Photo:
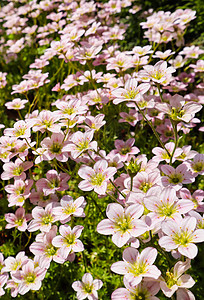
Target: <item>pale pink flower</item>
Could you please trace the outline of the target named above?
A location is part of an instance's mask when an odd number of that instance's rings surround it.
[[[150,45],[148,45],[143,47],[137,46],[136,46],[129,52],[127,53],[132,54],[136,54],[140,56],[143,56],[154,52],[151,50],[152,46]]]
[[[85,36],[92,35],[90,34],[95,34],[96,32],[99,28],[101,24],[100,22],[96,23],[98,22],[94,22],[94,24],[93,22],[88,30],[86,30]]]
[[[53,133],[51,137],[44,138],[41,143],[41,147],[42,146],[44,150],[42,153],[42,159],[45,160],[53,160],[55,157],[58,161],[65,162],[68,160],[68,151],[66,147],[68,142],[65,142],[64,139],[64,134],[61,132],[57,133]]]
[[[131,247],[127,247],[123,252],[123,261],[120,261],[115,263],[111,266],[111,270],[116,273],[121,275],[125,275],[124,279],[133,286],[137,285],[142,281],[143,277],[148,278],[158,279],[161,274],[160,270],[154,265],[152,265],[156,259],[157,254],[157,250],[155,248],[149,247],[145,248],[141,253],[136,249]]]
[[[169,187],[162,189],[162,188],[158,186],[159,187],[155,187],[153,191],[145,196],[144,201],[145,207],[151,212],[147,214],[151,219],[153,224],[166,220],[171,219],[175,220],[175,219],[179,221],[181,218],[181,214],[185,214],[194,208],[194,203],[193,205],[192,201],[185,199],[179,200],[176,195],[176,191],[170,187]]]
[[[100,160],[95,163],[95,164],[93,168],[87,166],[83,166],[79,169],[78,173],[80,177],[84,179],[84,180],[79,183],[78,187],[82,190],[86,191],[90,191],[94,189],[94,191],[100,195],[104,195],[107,189],[108,181],[117,171],[118,170],[114,167],[108,167],[108,162],[105,160]]]
[[[4,180],[8,180],[12,178],[16,179],[20,179],[24,180],[26,177],[25,171],[29,169],[33,166],[33,163],[28,161],[24,162],[23,163],[21,159],[16,159],[14,163],[12,162],[5,163],[3,166],[4,171],[1,175],[1,179]]]
[[[151,56],[155,58],[159,58],[163,60],[164,60],[168,57],[174,54],[176,52],[172,52],[172,50],[167,50],[163,52],[159,51],[157,51],[156,50],[155,55]]]
[[[43,133],[47,130],[52,132],[55,133],[59,133],[61,128],[62,127],[58,124],[55,123],[61,118],[54,112],[53,112],[46,110],[42,110],[44,111],[41,111],[37,117],[38,118],[33,119],[30,121],[33,127],[33,130],[34,132],[39,131],[42,133]]]
[[[200,49],[197,45],[197,47],[194,45],[193,45],[189,47],[184,47],[184,49],[179,53],[185,55],[185,58],[198,58],[199,56],[200,55],[204,53],[204,50]]]
[[[182,161],[186,161],[190,159],[194,158],[197,153],[196,151],[192,150],[191,151],[191,146],[189,145],[185,145],[187,146],[184,146],[180,149],[182,149],[182,153],[177,157],[177,160]]]
[[[15,180],[13,186],[12,184],[5,186],[5,189],[8,194],[9,192],[8,199],[9,203],[8,206],[12,206],[14,205],[19,206],[23,206],[23,205],[25,201],[30,195],[30,190],[33,184],[33,180],[25,180],[18,179],[20,180]]]
[[[185,104],[186,100],[180,95],[176,94],[169,99],[170,104],[164,103],[158,103],[156,104],[156,108],[157,108],[161,111],[168,114],[171,119],[178,122],[181,121],[188,123],[194,118],[195,114],[196,113],[202,109],[202,105],[194,102],[187,102],[189,103]]]
[[[149,280],[140,282],[138,285],[131,285],[128,281],[124,279],[124,284],[126,288],[120,288],[114,291],[111,296],[111,300],[128,300],[137,299],[138,297],[142,297],[146,300],[159,300],[159,298],[155,296],[159,291],[160,289],[159,281],[155,280]]]
[[[181,148],[176,148],[175,152],[174,149],[175,145],[175,143],[174,142],[170,142],[166,144],[165,145],[166,149],[168,150],[171,156],[170,157],[166,150],[160,147],[154,147],[152,151],[156,156],[152,157],[153,161],[160,162],[164,160],[168,163],[169,163],[171,159],[172,153],[173,155],[173,159],[172,157],[172,163],[176,161],[174,160],[177,160],[179,155],[183,152]],[[173,152],[174,150],[174,153],[174,155]]]
[[[84,210],[84,208],[86,204],[84,197],[78,197],[75,201],[71,196],[67,195],[64,195],[66,196],[63,196],[60,202],[60,206],[55,207],[54,211],[56,216],[58,216],[61,223],[66,223],[71,220],[70,216],[72,215],[76,217],[85,217]]]
[[[39,290],[41,286],[41,283],[45,276],[47,270],[42,268],[38,267],[35,268],[34,263],[31,259],[27,263],[22,266],[22,270],[20,271],[15,272],[17,273],[12,274],[12,279],[17,283],[19,283],[19,292],[22,296],[30,290]]]
[[[43,190],[38,187],[37,186],[37,191],[34,190],[36,189],[32,189],[29,198],[31,203],[39,206],[44,207],[48,204],[52,202],[58,202],[58,198],[56,194],[50,194],[46,196],[44,195]]]
[[[62,254],[60,250],[53,246],[52,243],[53,238],[57,235],[57,226],[55,225],[51,227],[50,231],[44,234],[39,234],[36,238],[36,242],[32,243],[29,248],[30,250],[35,256],[44,257],[48,264],[49,263],[52,261],[52,260],[56,262],[61,264],[64,263],[65,259],[64,259]]]
[[[62,118],[71,119],[77,115],[85,114],[87,110],[88,109],[86,105],[83,105],[82,101],[81,101],[78,99],[72,99],[68,101],[60,101],[55,103],[56,107],[60,110],[54,113],[56,113],[60,116],[61,120]]]
[[[1,274],[0,277],[0,296],[4,295],[5,293],[5,292],[3,288],[3,287],[7,282],[9,277],[8,274],[4,273],[6,274]]]
[[[169,60],[169,62],[175,69],[183,67],[186,61],[187,60],[180,55],[176,56],[176,57],[177,58]]]
[[[22,120],[19,121],[18,121],[14,124],[14,128],[7,128],[4,130],[4,134],[7,136],[11,136],[19,138],[29,138],[31,134],[30,130],[31,126],[29,124]]]
[[[25,209],[22,207],[21,207],[16,210],[15,214],[11,213],[9,213],[5,214],[5,219],[8,223],[5,228],[8,229],[15,227],[17,227],[18,230],[22,231],[26,231],[27,227],[27,220],[28,222],[31,218],[31,215],[29,214],[25,215]]]
[[[109,58],[106,60],[108,64],[107,63],[106,69],[108,70],[115,69],[117,73],[118,72],[124,71],[126,70],[133,67],[132,58],[124,53],[120,52],[114,57]]]
[[[191,192],[186,188],[183,188],[179,190],[179,194],[182,199],[187,199],[193,202],[194,206],[194,209],[198,211],[204,211],[204,205],[203,201],[204,197],[204,191],[202,190],[196,190],[191,196]]]
[[[112,235],[112,241],[116,246],[121,247],[127,243],[129,239],[133,237],[137,237],[142,234],[146,232],[148,229],[145,223],[141,220],[139,220],[144,210],[143,206],[139,204],[135,204],[131,205],[124,209],[120,204],[114,203],[110,203],[112,204],[108,204],[106,211],[107,219],[102,220],[97,226],[97,231],[101,234]]]
[[[68,91],[73,87],[79,85],[79,77],[80,73],[78,71],[76,74],[72,74],[68,75],[66,79],[65,79],[63,84],[61,85],[61,89],[66,90],[64,91]]]
[[[114,142],[116,149],[111,152],[115,154],[119,153],[122,161],[124,162],[125,161],[128,159],[128,156],[134,154],[134,155],[139,153],[140,151],[137,147],[133,146],[135,142],[135,139],[133,138],[131,138],[126,141],[120,140],[115,140],[115,144]]]
[[[98,130],[107,122],[103,120],[105,116],[104,114],[99,114],[95,117],[91,116],[86,116],[85,121],[86,125],[87,125],[89,126],[85,126],[85,130],[91,129],[94,130],[98,131]]]
[[[156,127],[156,131],[161,134],[160,139],[163,141],[161,142],[165,142],[167,141],[171,138],[172,140],[174,137],[174,133],[172,125],[169,119],[165,119],[164,123],[159,125]]]
[[[84,246],[82,242],[78,239],[84,227],[79,225],[75,226],[72,230],[71,227],[67,225],[61,225],[59,228],[59,233],[61,234],[53,238],[52,242],[53,246],[54,246],[61,249],[61,253],[66,260],[71,251],[71,253],[76,252],[80,252],[84,250]]]
[[[164,85],[168,84],[172,79],[173,79],[171,74],[176,71],[173,67],[167,67],[167,62],[165,61],[158,61],[154,66],[150,65],[147,65],[143,67],[144,69],[144,71],[140,71],[138,75],[141,79],[146,76],[150,81],[150,78],[153,82],[158,83]]]
[[[80,29],[80,30],[77,28],[72,28],[74,29],[70,30],[71,31],[65,34],[67,35],[65,35],[68,41],[73,41],[71,42],[75,41],[79,41],[80,37],[85,33],[85,30],[84,29]]]
[[[119,88],[112,91],[111,93],[115,98],[113,101],[114,104],[117,104],[124,101],[136,101],[140,100],[141,96],[142,95],[148,91],[150,87],[150,84],[146,83],[143,83],[138,86],[138,83],[136,79],[134,78],[133,78],[126,81],[125,86],[124,88]]]
[[[6,109],[11,109],[18,110],[22,109],[26,106],[24,104],[28,102],[28,100],[23,100],[19,98],[15,98],[17,99],[14,99],[10,102],[8,102],[4,105],[8,108]]]
[[[180,261],[175,264],[173,269],[171,272],[169,271],[166,272],[166,281],[162,280],[160,284],[161,289],[165,295],[169,298],[174,294],[174,292],[178,290],[178,288],[191,288],[195,283],[195,282],[192,277],[188,274],[182,274],[185,272],[191,267],[189,258],[184,262]],[[184,298],[179,298],[182,299]]]
[[[183,184],[186,184],[191,183],[195,181],[195,176],[191,173],[193,172],[189,171],[187,166],[183,163],[176,168],[176,169],[171,166],[167,165],[165,165],[161,166],[161,169],[164,174],[168,176],[163,176],[161,180],[162,180],[162,184],[165,186],[171,185],[174,189],[178,190],[181,189]]]
[[[183,300],[196,300],[196,299],[192,292],[187,289],[183,288],[180,289],[179,287],[176,293],[177,297],[176,299],[178,300],[182,299]]]
[[[85,273],[82,278],[82,281],[77,281],[73,282],[72,287],[77,293],[77,298],[78,300],[82,300],[87,298],[90,300],[94,300],[98,299],[98,295],[97,290],[98,290],[102,287],[103,283],[101,280],[97,279],[93,280],[93,278],[91,274],[89,273]]]
[[[138,113],[135,109],[132,109],[128,112],[130,113],[122,112],[118,114],[123,118],[118,120],[119,123],[126,122],[130,124],[131,126],[135,126],[136,125],[138,121],[142,120],[142,116],[139,114]]]
[[[54,213],[54,207],[57,205],[53,202],[46,205],[45,209],[39,206],[36,206],[32,211],[32,215],[33,219],[31,221],[28,226],[28,231],[31,232],[37,231],[39,229],[43,232],[49,232],[51,228],[52,223],[53,223],[59,220],[59,216],[58,218]]]
[[[12,297],[16,297],[18,295],[19,291],[18,286],[19,288],[19,283],[15,282],[15,281],[11,279],[7,281],[7,284],[5,288],[8,289],[8,288],[11,289],[10,292]]]
[[[204,154],[199,154],[199,153],[195,155],[192,161],[187,162],[187,164],[190,168],[192,170],[193,174],[197,176],[198,175],[203,175],[204,173]]]
[[[102,77],[100,76],[104,73],[100,72],[96,73],[96,71],[94,70],[90,70],[92,71],[86,71],[82,74],[84,75],[79,76],[78,80],[80,80],[79,84],[82,85],[86,82],[92,81],[94,80],[98,81],[97,80]]]
[[[102,45],[95,45],[93,46],[89,44],[88,45],[84,45],[78,49],[78,53],[76,54],[76,58],[79,59],[81,64],[85,64],[86,62],[86,60],[90,60],[96,57],[97,55],[101,50],[102,49]]]
[[[194,68],[194,72],[204,72],[204,61],[203,60],[199,60],[195,63],[197,64],[190,64],[189,67]]]
[[[97,142],[95,141],[90,142],[93,139],[94,131],[90,130],[83,133],[80,131],[75,132],[69,139],[70,143],[65,146],[66,151],[70,151],[71,152],[71,156],[75,159],[78,157],[83,153],[88,150],[93,150],[97,151]]]
[[[9,272],[14,273],[21,268],[24,263],[28,261],[28,257],[26,256],[24,251],[20,251],[16,256],[16,258],[9,256],[9,257],[5,259],[5,265],[2,269],[2,272]]]
[[[146,194],[148,190],[150,190],[153,186],[157,185],[161,185],[161,180],[160,173],[158,169],[155,169],[154,172],[150,172],[142,171],[138,173],[137,174],[137,175],[133,177],[132,191],[134,192],[141,193],[144,195]],[[130,192],[131,184],[131,179],[129,176],[128,178],[124,180],[124,185]]]
[[[185,217],[184,219],[177,221],[168,220],[162,223],[161,227],[163,232],[166,235],[159,239],[159,245],[164,248],[165,248],[166,251],[170,251],[176,249],[177,249],[180,254],[185,256],[191,259],[195,258],[198,252],[197,246],[194,243],[204,242],[204,229],[196,229],[196,218],[192,217]]]
[[[44,195],[46,196],[53,193],[53,194],[57,191],[63,191],[68,189],[68,185],[67,182],[70,178],[70,176],[66,173],[62,173],[62,172],[58,174],[59,173],[55,170],[49,170],[46,174],[46,178],[42,178],[40,179],[36,182],[36,186],[38,189],[39,190],[43,190]]]

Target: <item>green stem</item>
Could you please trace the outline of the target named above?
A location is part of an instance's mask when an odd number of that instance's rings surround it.
[[[126,198],[125,195],[122,194],[122,193],[110,178],[109,180],[114,187],[122,197]]]
[[[171,155],[161,140],[159,136],[151,122],[147,119],[145,115],[139,107],[137,103],[135,103],[139,111],[142,115],[143,117],[151,128],[158,141],[162,147],[167,153],[169,156],[170,158],[171,156]]]
[[[178,143],[178,136],[177,127],[177,123],[174,125],[172,121],[173,131],[174,129],[174,136],[175,144],[170,160],[170,166],[172,164],[173,156],[177,147]]]
[[[19,110],[18,109],[18,114],[20,119],[23,120],[23,118]]]

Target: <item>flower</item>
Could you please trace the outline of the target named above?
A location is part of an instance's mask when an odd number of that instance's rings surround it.
[[[118,274],[125,275],[124,278],[129,283],[133,286],[137,285],[141,282],[143,277],[154,279],[158,279],[161,274],[160,270],[156,267],[157,266],[152,265],[156,259],[157,254],[157,250],[155,248],[149,247],[145,248],[141,253],[136,249],[131,247],[127,247],[123,252],[123,261],[120,261],[112,264],[111,269],[114,272]]]
[[[160,286],[162,290],[165,295],[166,296],[170,298],[178,288],[191,288],[195,283],[195,282],[192,277],[188,274],[181,275],[185,272],[191,267],[190,264],[190,260],[188,259],[184,262],[180,261],[175,264],[172,272],[168,271],[166,273],[165,279],[166,277],[166,281],[162,280],[160,283]]]
[[[19,283],[19,292],[22,296],[30,290],[39,290],[41,286],[41,283],[45,276],[47,270],[43,268],[37,267],[34,266],[34,262],[31,260],[30,260],[22,266],[22,270],[17,272],[13,274],[11,274],[13,280],[17,283]]]
[[[84,210],[84,208],[86,204],[84,197],[79,197],[74,201],[72,197],[68,195],[64,195],[66,196],[63,196],[60,202],[60,206],[55,207],[55,215],[59,217],[61,223],[66,223],[71,219],[70,216],[72,215],[76,217],[85,217]]]
[[[191,183],[195,181],[195,176],[191,173],[193,172],[189,171],[187,166],[183,163],[176,168],[176,169],[171,166],[167,165],[160,166],[163,173],[167,175],[168,176],[163,176],[161,180],[162,180],[162,184],[165,186],[171,185],[172,186],[177,190],[181,189],[182,188],[182,184],[186,184]]]
[[[114,291],[111,296],[111,300],[131,300],[136,299],[155,300],[159,300],[159,298],[154,296],[159,292],[160,288],[159,281],[154,280],[143,281],[137,285],[132,285],[129,283],[124,278],[124,284],[126,288],[120,288]]]
[[[176,249],[177,249],[179,253],[191,259],[195,258],[197,254],[198,250],[196,245],[194,243],[204,242],[204,229],[199,229],[195,230],[196,226],[196,218],[192,217],[186,217],[183,219],[178,221],[167,220],[163,222],[161,226],[162,230],[165,235],[159,239],[159,245],[164,248],[165,248],[166,251],[170,251]]]
[[[64,258],[67,259],[67,258],[71,251],[72,252],[80,252],[84,250],[84,246],[83,244],[78,238],[81,234],[82,231],[84,227],[79,225],[75,226],[72,230],[71,227],[68,225],[61,225],[59,228],[60,235],[57,236],[53,238],[52,243],[52,245],[56,247],[61,249],[61,253],[62,253]]]
[[[11,109],[18,110],[22,109],[26,106],[24,104],[28,102],[28,100],[23,99],[25,100],[23,100],[19,98],[15,98],[17,99],[14,99],[10,102],[8,102],[4,105],[8,108],[6,109]]]
[[[69,144],[66,145],[65,149],[66,151],[70,151],[73,158],[75,159],[81,155],[81,154],[90,149],[90,150],[94,150],[97,151],[97,142],[95,141],[90,142],[93,138],[94,131],[92,130],[90,130],[83,133],[79,131],[76,132],[70,137],[69,142],[70,140]]]
[[[43,232],[49,232],[51,228],[51,224],[60,219],[54,214],[54,207],[56,206],[54,202],[52,202],[46,205],[45,210],[42,207],[38,206],[37,206],[32,210],[32,214],[33,220],[32,219],[28,226],[28,231],[33,232],[38,230],[39,229]]]
[[[111,92],[114,97],[116,97],[113,101],[114,104],[119,104],[120,102],[127,101],[136,101],[140,100],[141,96],[142,95],[148,91],[150,87],[150,84],[146,83],[143,83],[138,86],[138,83],[136,79],[134,78],[133,78],[126,81],[125,86],[124,88],[120,88],[116,89]]]
[[[93,168],[84,165],[79,169],[78,173],[81,178],[86,179],[82,181],[78,185],[81,190],[88,191],[90,191],[94,189],[94,191],[100,195],[104,195],[107,189],[107,183],[110,178],[118,171],[115,167],[108,167],[108,162],[105,160],[100,160],[95,163],[95,164]]]
[[[73,282],[72,287],[77,293],[77,299],[80,300],[87,298],[90,300],[93,300],[98,299],[98,295],[97,290],[98,290],[102,287],[103,283],[101,280],[97,279],[93,280],[93,278],[91,274],[89,273],[85,273],[82,278],[82,283],[81,281],[77,281]]]
[[[26,231],[27,227],[27,220],[28,222],[31,218],[31,216],[29,215],[25,215],[25,209],[22,207],[21,207],[16,210],[15,214],[11,213],[5,214],[5,219],[8,223],[5,228],[8,229],[15,227],[16,227],[21,231]]]
[[[148,229],[146,225],[143,221],[138,219],[142,214],[144,210],[143,206],[139,204],[134,204],[124,209],[120,204],[112,203],[107,205],[106,213],[109,219],[105,219],[100,222],[97,227],[97,231],[101,234],[109,235],[112,234],[112,239],[113,243],[120,247],[126,244],[131,237],[137,237],[142,234],[146,232]]]

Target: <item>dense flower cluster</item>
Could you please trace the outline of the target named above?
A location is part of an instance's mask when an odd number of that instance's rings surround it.
[[[4,288],[11,288],[11,296],[23,295],[30,290],[39,290],[52,261],[61,265],[67,261],[73,262],[78,254],[84,250],[83,233],[86,222],[86,196],[91,191],[99,198],[108,198],[106,217],[99,222],[96,234],[110,235],[115,246],[124,248],[122,261],[114,262],[110,271],[124,276],[124,286],[113,291],[110,299],[159,299],[156,295],[160,290],[169,299],[176,291],[177,299],[196,299],[189,289],[196,283],[187,272],[198,252],[197,243],[204,242],[204,228],[202,214],[204,210],[204,193],[201,189],[193,190],[188,186],[204,173],[204,156],[183,143],[179,145],[181,138],[201,121],[195,116],[202,108],[204,101],[203,84],[196,85],[200,72],[204,72],[204,64],[200,57],[204,51],[196,46],[185,46],[184,34],[189,22],[195,18],[196,11],[179,9],[172,13],[160,11],[152,13],[141,25],[149,42],[144,47],[136,46],[130,51],[121,51],[118,42],[125,38],[125,28],[115,14],[120,13],[123,8],[129,7],[129,13],[134,14],[140,9],[127,0],[93,1],[32,0],[27,3],[20,1],[18,5],[11,1],[0,9],[0,19],[6,35],[0,39],[0,47],[4,60],[8,63],[14,61],[26,48],[39,47],[39,54],[30,65],[27,74],[23,74],[21,81],[12,86],[11,97],[5,105],[7,109],[17,111],[18,117],[11,128],[2,129],[0,140],[0,157],[3,168],[1,178],[5,183],[9,212],[5,214],[6,229],[19,231],[31,235],[35,232],[29,245],[30,255],[26,255],[24,251],[6,258],[0,252],[0,296],[5,293]],[[103,148],[102,131],[110,120],[106,120],[106,113],[111,106],[119,111],[118,120],[135,129],[123,138],[116,134],[112,145]],[[100,279],[93,279],[91,273],[85,273],[81,281],[70,282],[79,299],[98,299],[98,290],[104,285]],[[137,130],[141,130],[147,124],[158,142],[156,147],[151,148],[151,159],[137,147]],[[164,271],[157,266],[157,256],[160,251],[169,267]],[[176,44],[177,50],[158,51],[159,46],[171,42]],[[0,88],[5,87],[7,74],[0,72]],[[70,187],[74,181],[76,194],[69,194]],[[38,25],[42,14],[47,15],[42,26]],[[52,94],[52,102],[46,101],[46,94]]]

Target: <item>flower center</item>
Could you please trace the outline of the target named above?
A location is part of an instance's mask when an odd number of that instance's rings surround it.
[[[133,274],[134,276],[138,276],[145,273],[146,269],[146,267],[145,263],[138,264],[140,263],[136,262],[133,264],[132,263],[129,269],[129,272]]]
[[[204,168],[204,162],[198,162],[194,164],[193,163],[192,167],[195,172],[201,172]]]
[[[124,233],[128,230],[133,228],[133,227],[131,223],[131,218],[130,216],[126,216],[122,215],[121,217],[120,215],[116,221],[115,228],[118,229]]]
[[[125,95],[124,94],[125,98],[130,99],[134,99],[138,93],[139,91],[132,89],[130,89],[130,91],[129,89]]]
[[[86,293],[91,294],[93,290],[93,284],[90,285],[89,283],[85,284],[84,283],[83,289]]]
[[[143,191],[145,193],[152,187],[152,183],[144,182],[140,185],[139,189]]]
[[[15,131],[15,136],[18,137],[25,134],[26,128],[27,127],[23,127],[19,128],[19,129]]]
[[[60,143],[53,142],[53,143],[50,149],[51,153],[61,154],[59,153],[61,153],[62,145],[58,144]]]
[[[149,298],[145,297],[148,295],[144,292],[146,291],[136,291],[136,293],[132,294],[131,292],[130,296],[131,298],[129,299],[134,300],[146,300],[150,298],[148,297]]]
[[[72,214],[76,211],[76,207],[73,205],[67,205],[66,207],[62,209],[62,211],[64,214],[71,215]]]
[[[29,283],[34,283],[36,278],[36,275],[34,273],[30,273],[26,275],[25,278],[26,283],[31,284]]]
[[[43,226],[44,225],[46,225],[52,222],[53,220],[53,219],[52,215],[47,214],[45,215],[41,218]]]
[[[166,283],[167,281],[167,285],[170,289],[173,285],[177,284],[177,280],[174,278],[174,274],[170,272],[166,272],[167,278]]]
[[[49,188],[53,189],[59,187],[59,185],[60,181],[56,178],[52,179],[49,183]]]
[[[22,225],[24,221],[24,218],[20,218],[16,220],[15,219],[15,224],[19,226],[23,226]]]
[[[124,155],[130,152],[131,148],[130,150],[130,147],[126,147],[125,149],[125,147],[121,149],[119,153],[122,155]]]
[[[105,179],[105,175],[104,175],[101,173],[97,173],[91,177],[91,184],[95,186],[101,186],[103,182]]]
[[[170,183],[177,184],[180,182],[182,182],[183,178],[181,174],[174,174],[170,177],[170,181],[169,179]]]
[[[19,166],[13,169],[13,175],[16,176],[20,176],[24,170],[22,166]]]
[[[179,119],[177,118],[182,118],[184,114],[185,113],[183,109],[179,108],[172,107],[170,117],[172,118],[170,119],[177,120]]]
[[[161,202],[161,207],[160,205],[157,209],[158,214],[162,217],[162,216],[169,217],[170,217],[177,211],[175,206],[173,202],[173,204],[166,204]]]
[[[66,235],[65,239],[65,243],[69,246],[73,245],[75,242],[76,237],[75,234],[71,233],[67,235]]]
[[[69,107],[63,110],[64,115],[65,114],[71,115],[75,112],[74,108],[71,108]]]
[[[46,126],[46,128],[47,128],[51,127],[52,123],[52,121],[50,120],[43,120],[42,124]]]
[[[187,232],[182,232],[180,233],[176,233],[173,239],[176,244],[184,246],[187,246],[192,240],[191,234]]]
[[[89,145],[89,141],[87,140],[79,142],[77,146],[77,150],[82,151],[87,149]]]
[[[48,247],[46,249],[46,253],[48,257],[53,256],[56,254],[57,250],[51,243],[49,246],[48,244]]]

